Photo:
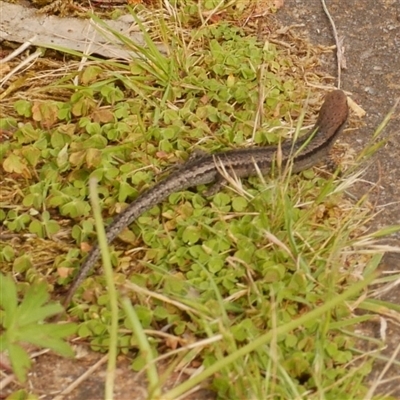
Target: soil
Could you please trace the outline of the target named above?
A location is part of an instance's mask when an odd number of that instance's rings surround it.
[[[353,132],[341,139],[357,150],[369,141],[374,131],[400,95],[400,0],[353,0],[349,2],[341,0],[332,0],[328,2],[330,12],[336,24],[339,36],[344,38],[345,53],[347,68],[342,71],[342,89],[351,93],[351,98],[368,113],[364,119],[365,126]],[[356,186],[353,190],[358,196],[370,191],[370,199],[381,212],[372,223],[372,229],[387,225],[400,223],[400,184],[397,180],[397,175],[400,171],[400,130],[399,125],[400,113],[399,108],[383,134],[388,140],[386,145],[381,149],[364,176],[364,183]],[[42,355],[37,358],[29,379],[30,389],[44,399],[56,398],[57,394],[101,359],[102,355],[84,351],[80,358],[72,360],[63,359],[51,354]],[[282,25],[302,24],[303,27],[293,28],[304,32],[312,43],[330,46],[334,43],[331,27],[323,10],[320,0],[285,0],[284,5],[279,11],[276,16]],[[118,361],[116,399],[146,399],[145,376],[133,374],[127,359],[122,356]],[[105,368],[104,363],[83,383],[62,399],[103,399]],[[386,353],[389,357],[400,342],[400,328],[388,320]],[[379,393],[390,393],[395,398],[400,399],[400,386],[398,379],[379,386]],[[400,254],[392,253],[386,256],[381,266],[382,270],[399,270]],[[323,67],[337,77],[335,57],[327,55],[323,60]],[[400,291],[395,287],[391,292],[385,294],[381,299],[400,304]],[[204,390],[184,399],[214,399],[214,395],[209,390]],[[392,367],[384,378],[400,377],[400,367]],[[379,323],[364,327],[372,335],[379,335]],[[372,382],[381,371],[384,365],[377,362],[370,378]],[[395,234],[387,240],[392,244],[400,247],[400,234]],[[183,381],[189,377],[184,375],[176,376],[176,380]],[[174,378],[168,386],[173,386],[177,382]]]
[[[353,132],[343,139],[357,150],[370,140],[375,130],[400,96],[400,0],[354,0],[350,2],[344,2],[340,0],[332,0],[327,3],[338,32],[338,36],[344,39],[345,54],[347,69],[342,70],[342,89],[351,93],[351,98],[367,112],[363,119],[365,126]],[[400,223],[400,183],[397,178],[400,171],[400,107],[397,107],[395,114],[385,130],[383,137],[387,139],[387,143],[375,156],[363,179],[365,183],[356,185],[353,189],[353,193],[360,197],[368,191],[370,200],[380,212],[371,225],[371,229]],[[283,25],[304,24],[303,30],[313,44],[330,45],[334,40],[331,28],[322,7],[320,0],[285,0],[284,6],[278,13],[278,19]],[[394,366],[385,374],[385,378],[398,378],[380,386],[378,392],[392,395],[395,399],[400,399],[400,367]],[[393,321],[387,320],[386,342],[387,347],[384,353],[389,359],[400,342],[400,326]],[[400,253],[387,253],[380,267],[381,271],[399,271]],[[379,299],[400,304],[400,288],[395,287]],[[336,76],[336,58],[327,56],[323,61],[326,69]],[[368,335],[379,337],[380,322],[362,327],[364,331],[368,331]],[[384,362],[377,362],[370,377],[372,383],[384,368]],[[388,244],[400,247],[400,234],[396,233],[386,240]],[[395,359],[400,362],[400,353]]]

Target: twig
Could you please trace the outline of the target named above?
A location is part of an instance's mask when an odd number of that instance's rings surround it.
[[[19,64],[2,79],[1,78],[0,84],[0,88],[17,72],[21,69],[28,64],[32,62],[32,63],[38,58],[43,55],[42,50],[39,49],[34,53],[25,59]]]
[[[37,39],[37,35],[35,35],[27,41],[25,42],[11,53],[2,59],[0,60],[0,64],[3,63],[5,63],[11,60],[16,57],[24,51],[33,44],[33,42]]]
[[[400,351],[400,345],[398,345],[390,358],[381,372],[377,378],[373,383],[370,388],[367,394],[364,398],[369,400],[370,398],[371,400],[373,396],[376,389],[379,385],[383,383],[383,378],[392,364],[393,364],[396,359],[396,358]]]
[[[345,64],[344,59],[344,55],[342,49],[343,39],[339,39],[334,21],[330,14],[325,2],[325,0],[321,0],[321,3],[325,13],[328,18],[332,28],[332,30],[334,37],[336,46],[337,66],[338,74],[338,78],[337,87],[340,88],[341,84],[341,67]]]
[[[258,87],[258,96],[257,107],[253,129],[252,138],[254,142],[257,129],[261,127],[263,122],[262,120],[264,107],[264,102],[266,97],[265,92],[265,87],[264,78],[266,70],[266,64],[262,63],[259,68],[257,73]]]
[[[108,355],[104,355],[99,361],[90,368],[71,384],[52,400],[62,400],[64,396],[70,393],[77,387],[92,374],[102,365],[107,361]]]
[[[15,376],[14,374],[10,374],[0,381],[0,394],[11,382],[15,381]],[[45,349],[35,352],[30,355],[30,359],[33,359],[39,356],[48,352],[49,352],[49,349]],[[11,368],[7,365],[6,364],[2,365],[3,370],[5,367],[6,369]]]
[[[88,55],[90,55],[95,40],[96,30],[91,28],[96,25],[92,18],[89,24],[85,29],[86,30],[85,43],[85,49],[83,52],[82,57],[79,63],[78,70],[78,72],[81,72],[84,68],[88,60]],[[77,86],[79,85],[79,73],[73,80],[74,85]],[[92,35],[90,39],[88,37],[91,32]]]

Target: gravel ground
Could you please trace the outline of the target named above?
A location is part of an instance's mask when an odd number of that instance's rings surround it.
[[[338,36],[344,38],[345,54],[347,69],[342,71],[342,89],[351,93],[351,97],[368,113],[364,119],[366,125],[342,139],[358,150],[367,143],[374,131],[400,95],[400,0],[353,0],[347,1],[331,0],[327,3],[338,32]],[[358,185],[354,190],[359,196],[372,189],[370,199],[381,212],[372,223],[372,229],[388,225],[400,224],[400,183],[398,179],[400,172],[400,106],[394,116],[385,130],[384,137],[388,139],[387,145],[378,152],[364,178],[367,183]],[[277,18],[283,25],[304,24],[303,30],[313,44],[331,45],[334,41],[332,30],[324,13],[320,0],[285,0],[284,6],[278,13]],[[391,393],[396,399],[400,399],[400,367],[392,367],[384,378],[398,378],[379,387],[379,393]],[[386,355],[390,356],[400,342],[400,326],[388,320]],[[400,253],[391,253],[386,255],[381,266],[382,270],[400,270]],[[400,305],[400,291],[397,287],[380,298]],[[324,61],[326,69],[337,77],[335,57],[327,57]],[[387,241],[392,245],[400,247],[400,234],[395,234]],[[371,334],[379,335],[379,323],[365,327]],[[381,371],[384,364],[377,363],[371,377],[372,382]],[[399,354],[396,361],[400,362]]]

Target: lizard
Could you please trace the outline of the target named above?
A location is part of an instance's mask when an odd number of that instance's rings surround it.
[[[208,194],[218,191],[224,180],[220,168],[240,178],[244,178],[257,175],[259,170],[263,175],[268,174],[273,166],[277,162],[279,153],[280,166],[285,167],[292,161],[292,172],[297,173],[310,168],[327,157],[332,146],[342,131],[347,120],[349,111],[345,93],[340,90],[334,90],[327,94],[321,107],[316,123],[308,133],[294,142],[284,143],[280,146],[253,147],[223,151],[212,154],[207,153],[195,154],[184,163],[177,170],[142,193],[116,217],[106,229],[106,237],[108,245],[120,234],[123,229],[131,224],[145,212],[164,201],[169,195],[198,185],[214,183]],[[76,275],[63,301],[63,305],[67,307],[76,291],[93,267],[100,255],[100,247],[95,244]]]

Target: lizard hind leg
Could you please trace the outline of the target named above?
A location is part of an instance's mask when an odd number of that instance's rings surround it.
[[[203,195],[207,197],[215,195],[215,194],[221,190],[221,188],[226,181],[224,177],[222,175],[218,174],[217,178],[211,186],[202,193]]]

